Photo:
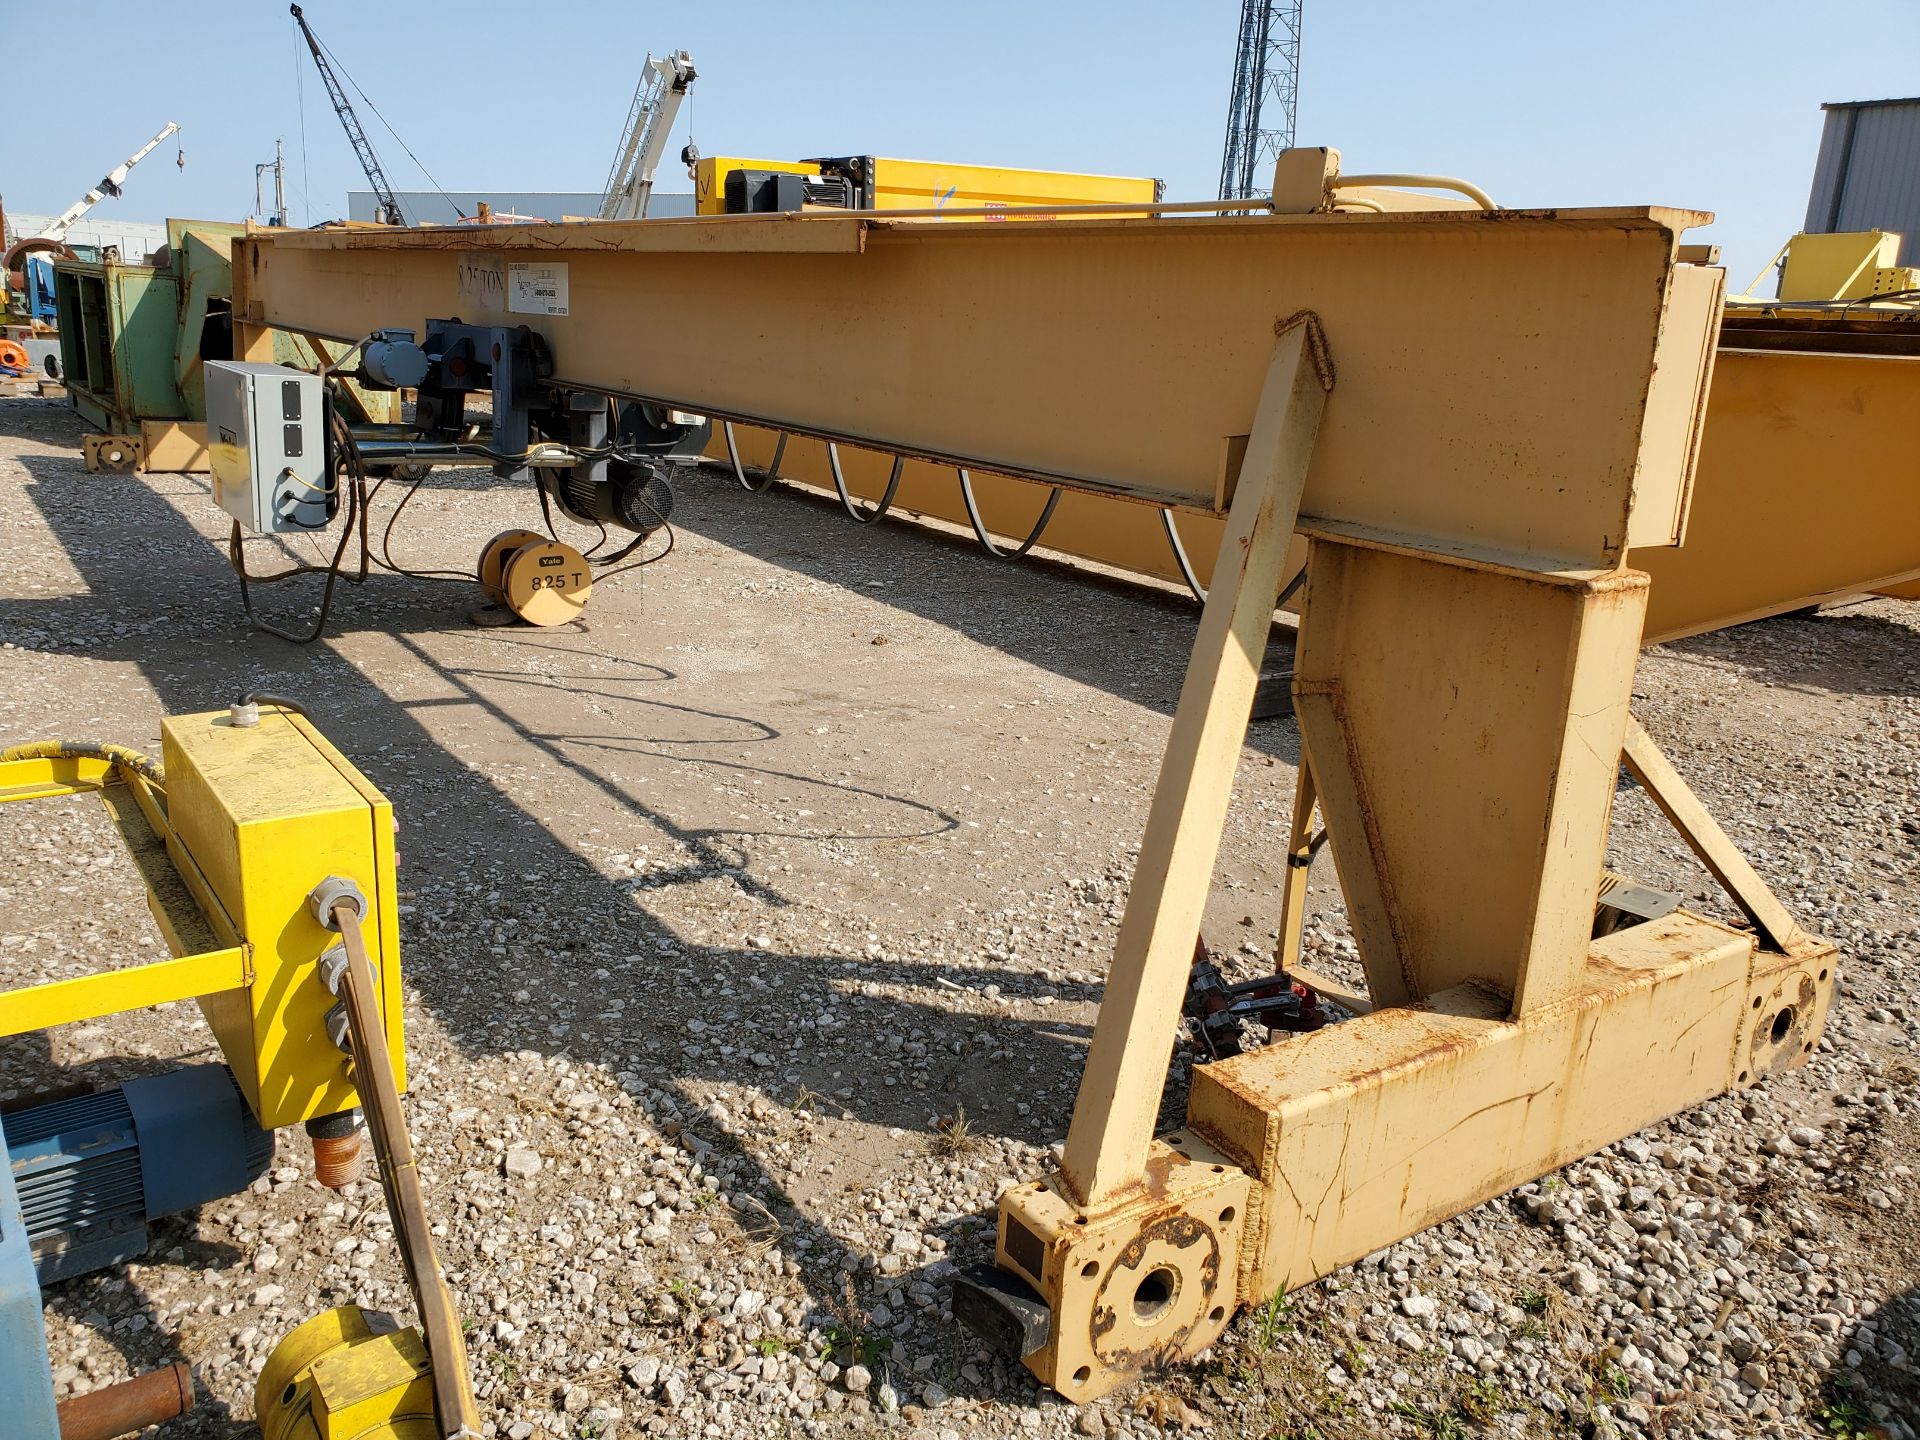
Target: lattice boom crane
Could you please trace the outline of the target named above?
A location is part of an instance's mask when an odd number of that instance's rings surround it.
[[[377,218],[383,223],[394,225],[406,224],[396,197],[386,177],[376,154],[319,42],[305,20],[300,4],[291,4],[289,8],[309,48],[332,103],[374,193]]]
[[[604,190],[599,219],[637,219],[646,217],[658,161],[669,137],[678,109],[698,74],[687,51],[681,50],[659,58],[648,56]]]

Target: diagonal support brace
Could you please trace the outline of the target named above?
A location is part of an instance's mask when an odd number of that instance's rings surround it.
[[[1639,723],[1629,717],[1622,755],[1628,768],[1690,848],[1755,927],[1769,948],[1779,953],[1793,956],[1822,946],[1803,931]]]
[[[1243,460],[1210,596],[1203,612],[1153,799],[1103,1001],[1062,1156],[1066,1186],[1087,1206],[1109,1201],[1141,1187],[1190,966],[1293,532],[1333,369],[1317,316],[1302,311],[1282,321]]]

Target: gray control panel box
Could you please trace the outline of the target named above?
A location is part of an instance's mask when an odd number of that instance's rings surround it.
[[[336,509],[336,498],[326,464],[324,387],[319,376],[276,365],[255,362],[208,361],[204,370],[211,477],[216,502],[249,530],[259,533],[312,531],[324,528]]]

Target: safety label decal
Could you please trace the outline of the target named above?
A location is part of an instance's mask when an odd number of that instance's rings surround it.
[[[567,265],[563,263],[509,263],[507,267],[507,310],[514,313],[554,316],[568,315],[568,282]]]

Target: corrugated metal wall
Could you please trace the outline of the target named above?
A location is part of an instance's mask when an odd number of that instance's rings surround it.
[[[1899,263],[1920,265],[1920,97],[1908,99],[1840,104],[1823,106],[1826,118],[1804,228],[1815,233],[1877,229],[1901,232],[1905,237]]]

